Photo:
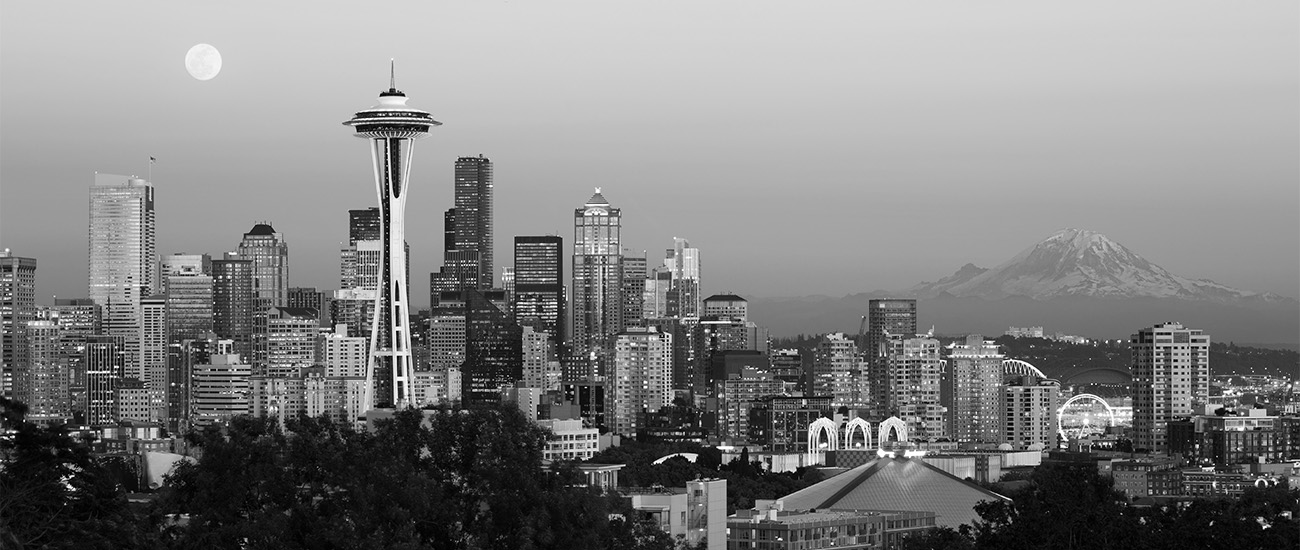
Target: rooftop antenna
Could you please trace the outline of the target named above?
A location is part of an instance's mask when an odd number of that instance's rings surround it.
[[[390,58],[390,89],[395,90],[395,62],[394,58]]]

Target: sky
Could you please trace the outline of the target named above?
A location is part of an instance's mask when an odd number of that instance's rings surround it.
[[[510,265],[513,235],[559,234],[572,244],[572,213],[598,188],[623,214],[624,246],[656,263],[677,236],[701,249],[703,290],[758,296],[836,295],[905,287],[946,276],[967,262],[991,268],[1065,226],[1099,231],[1170,271],[1250,290],[1300,296],[1300,5],[1293,1],[1005,2],[416,2],[356,3],[0,2],[0,246],[38,260],[38,301],[86,295],[88,191],[96,171],[144,176],[156,156],[157,252],[230,252],[254,223],[269,221],[289,242],[291,286],[337,287],[339,243],[347,239],[347,210],[377,205],[369,149],[341,124],[388,87],[389,58],[396,58],[397,87],[444,124],[416,145],[407,212],[413,288],[423,288],[441,263],[441,213],[451,206],[454,158],[482,154],[494,161],[497,266]],[[224,60],[219,76],[203,82],[187,75],[183,55],[198,42],[216,46]]]

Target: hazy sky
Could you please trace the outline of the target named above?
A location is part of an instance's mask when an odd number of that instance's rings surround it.
[[[513,235],[555,233],[572,240],[572,214],[598,186],[624,214],[625,245],[657,260],[679,235],[701,249],[705,291],[768,296],[847,293],[900,288],[946,276],[968,261],[989,268],[1067,225],[1099,231],[1177,274],[1294,296],[1300,291],[1300,6],[1294,0],[1238,2],[546,2],[225,3],[159,2],[4,2],[0,4],[0,246],[38,259],[38,299],[86,295],[88,189],[95,171],[145,175],[148,156],[156,156],[158,253],[232,251],[252,224],[266,219],[287,237],[293,286],[337,287],[338,246],[347,236],[347,210],[376,204],[368,148],[341,124],[388,86],[388,58],[397,58],[397,86],[444,124],[416,146],[407,226],[414,289],[427,289],[428,273],[441,265],[441,212],[451,206],[453,159],[483,153],[495,162],[497,265],[509,265]],[[225,59],[219,77],[199,82],[186,73],[182,57],[194,43],[212,43]]]

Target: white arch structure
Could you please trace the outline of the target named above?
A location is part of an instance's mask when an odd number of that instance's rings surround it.
[[[838,445],[837,428],[836,423],[832,420],[825,417],[821,417],[808,426],[808,447],[807,464],[810,465],[818,463],[820,453],[829,450],[837,450]],[[826,435],[827,447],[823,449],[820,447],[818,442],[822,433]]]
[[[853,449],[853,437],[855,433],[861,433],[863,437],[863,443],[861,448],[868,449],[872,446],[871,426],[866,420],[856,416],[845,425],[843,446],[842,444],[842,449]]]
[[[885,446],[889,441],[888,435],[890,430],[894,430],[897,437],[896,441],[901,442],[908,441],[908,433],[906,423],[897,417],[890,417],[879,424],[877,438],[879,449],[884,450]]]
[[[1007,359],[1002,362],[1003,375],[1013,374],[1022,376],[1031,375],[1040,378],[1047,378],[1041,370],[1028,362],[1016,359]]]
[[[1063,414],[1067,407],[1078,401],[1091,400],[1098,402],[1102,405],[1108,418],[1109,427],[1114,427],[1116,422],[1114,411],[1104,399],[1093,394],[1083,393],[1072,396],[1058,409],[1058,433],[1062,439],[1068,439],[1063,426]]]
[[[693,463],[698,461],[698,453],[675,453],[660,458],[652,462],[652,464],[661,464],[670,459],[680,457],[685,459]]]

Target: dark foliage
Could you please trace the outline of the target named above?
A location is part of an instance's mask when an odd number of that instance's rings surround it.
[[[189,514],[189,524],[166,529],[167,543],[178,548],[398,548],[415,549],[492,548],[671,548],[673,541],[655,526],[637,521],[623,500],[577,484],[573,471],[541,469],[541,449],[548,435],[510,406],[460,412],[438,411],[426,417],[418,410],[401,411],[372,431],[360,432],[324,419],[298,419],[283,433],[273,421],[242,417],[223,430],[210,430],[197,438],[204,454],[200,462],[178,468],[158,504],[158,515]]]
[[[905,550],[937,549],[956,550],[979,549],[1208,549],[1217,548],[1254,549],[1293,548],[1300,535],[1300,491],[1282,486],[1248,490],[1240,499],[1205,499],[1146,508],[1130,507],[1123,495],[1113,490],[1111,480],[1087,465],[1044,465],[1036,470],[1028,487],[1011,495],[1012,502],[983,503],[976,508],[981,520],[958,529],[938,528],[905,540]]]
[[[117,471],[91,455],[88,443],[74,438],[61,426],[44,428],[25,421],[26,405],[0,397],[1,427],[5,434],[0,440],[0,548],[75,548],[80,549],[149,547],[157,542],[151,531],[137,529],[138,519],[129,506]]]

